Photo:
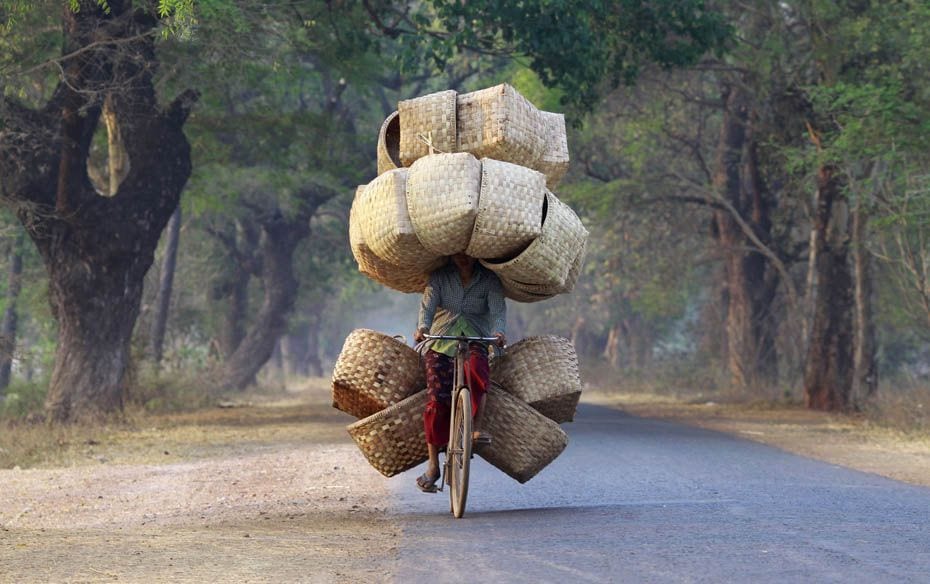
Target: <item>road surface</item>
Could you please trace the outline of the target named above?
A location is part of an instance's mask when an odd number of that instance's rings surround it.
[[[389,480],[392,498],[388,509],[403,530],[391,574],[395,582],[737,582],[864,582],[930,582],[930,490],[786,453],[761,444],[710,431],[631,416],[610,408],[581,404],[575,423],[562,426],[569,433],[570,445],[557,460],[524,486],[475,457],[466,517],[455,521],[448,512],[448,496],[421,494],[413,485],[414,471]]]

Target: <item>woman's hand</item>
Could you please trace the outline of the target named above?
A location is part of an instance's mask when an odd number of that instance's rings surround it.
[[[414,341],[417,343],[421,342],[425,339],[425,335],[427,331],[424,329],[419,329],[415,331],[414,336]]]
[[[497,338],[496,345],[499,347],[503,348],[506,344],[506,338],[503,332],[498,332],[493,335]]]

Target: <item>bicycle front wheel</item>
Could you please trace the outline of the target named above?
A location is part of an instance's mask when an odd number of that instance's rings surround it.
[[[455,405],[449,446],[447,454],[449,463],[450,475],[450,487],[451,509],[454,517],[459,519],[463,516],[467,499],[470,464],[472,449],[472,418],[470,393],[467,388],[462,388],[458,393],[458,397]]]

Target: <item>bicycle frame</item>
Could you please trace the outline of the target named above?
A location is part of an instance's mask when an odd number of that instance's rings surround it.
[[[450,432],[440,486],[441,491],[446,483],[450,485],[450,508],[454,517],[459,518],[463,515],[467,497],[468,481],[472,448],[472,419],[470,390],[467,386],[464,370],[464,364],[468,354],[468,346],[470,342],[480,342],[490,344],[497,341],[497,337],[477,337],[434,335],[425,335],[426,340],[457,340],[457,348],[455,358],[455,369],[450,410]],[[501,348],[496,346],[501,355]],[[468,409],[462,412],[463,407]]]

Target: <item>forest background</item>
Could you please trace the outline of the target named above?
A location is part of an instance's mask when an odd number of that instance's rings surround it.
[[[868,413],[911,430],[926,431],[930,398],[930,46],[930,6],[921,1],[788,1],[454,2],[185,0],[28,2],[0,1],[0,178],[3,304],[0,406],[5,431],[31,423],[111,420],[129,409],[160,411],[213,404],[255,384],[273,387],[327,374],[349,331],[360,326],[411,336],[419,298],[386,290],[358,273],[347,242],[347,216],[355,187],[374,178],[377,130],[399,100],[449,88],[464,92],[508,81],[541,109],[567,113],[572,166],[557,194],[576,209],[591,232],[585,269],[574,292],[539,304],[509,303],[509,339],[552,333],[572,338],[588,380],[624,388],[800,404],[815,409]]]

